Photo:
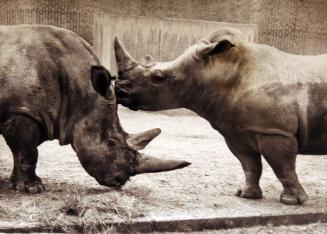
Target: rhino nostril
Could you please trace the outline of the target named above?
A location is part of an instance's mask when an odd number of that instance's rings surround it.
[[[121,90],[118,90],[116,93],[117,97],[119,98],[123,98],[128,96],[129,95],[125,92]]]
[[[123,80],[124,79],[123,72],[122,71],[118,71],[118,78],[119,80]]]
[[[102,184],[110,187],[121,187],[127,180],[129,178],[122,175],[118,175],[110,176],[109,175],[104,178],[104,184]]]
[[[121,176],[115,176],[114,179],[118,184],[122,184],[125,183],[126,180],[125,177]]]

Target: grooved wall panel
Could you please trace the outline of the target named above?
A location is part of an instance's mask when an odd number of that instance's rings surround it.
[[[119,37],[134,58],[141,62],[144,55],[149,54],[158,60],[165,61],[173,59],[179,55],[188,47],[193,44],[201,38],[213,31],[219,28],[226,27],[233,27],[241,30],[250,41],[256,40],[257,34],[257,25],[243,24],[223,23],[207,21],[182,20],[165,18],[149,17],[142,17],[122,16],[105,13],[97,16],[96,22],[95,39],[94,44],[101,61],[113,71],[116,71],[113,49],[113,40],[115,36]]]
[[[164,0],[133,0],[135,1],[123,0],[118,1],[112,0],[97,0],[97,6],[108,13],[117,14],[177,18],[181,19],[204,20],[220,22],[225,22],[249,24],[256,24],[258,27],[258,42],[267,44],[291,53],[302,54],[312,54],[327,53],[327,0]]]

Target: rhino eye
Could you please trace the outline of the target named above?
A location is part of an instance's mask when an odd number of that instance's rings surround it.
[[[116,146],[116,144],[115,140],[111,139],[108,140],[108,145],[111,146]]]
[[[155,84],[159,84],[163,83],[166,79],[166,77],[157,75],[153,75],[155,76],[151,76],[151,81]]]

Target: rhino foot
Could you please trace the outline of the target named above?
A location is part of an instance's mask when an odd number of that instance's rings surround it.
[[[263,195],[262,197],[262,191],[260,187],[256,188],[246,188],[242,190],[243,189],[238,189],[235,194],[237,196],[248,199],[262,199]]]
[[[36,179],[38,180],[30,181],[18,181],[16,185],[16,190],[20,192],[27,192],[33,194],[40,193],[44,191],[44,187],[41,181],[41,179]]]
[[[306,201],[308,200],[308,195],[303,191],[295,193],[290,194],[289,192],[285,191],[281,194],[280,198],[280,202],[287,205],[293,205],[302,204]]]

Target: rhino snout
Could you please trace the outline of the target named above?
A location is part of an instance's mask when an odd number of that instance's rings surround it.
[[[129,176],[125,176],[121,174],[118,174],[113,176],[109,175],[105,176],[103,179],[97,180],[100,185],[111,187],[118,188],[122,186],[126,183],[129,178]]]
[[[117,98],[122,99],[128,97],[128,92],[125,91],[121,89],[116,89],[116,94]]]
[[[116,87],[115,93],[116,92],[117,103],[129,108],[132,110],[136,111],[139,109],[138,98],[131,93],[131,92],[127,90],[122,88]]]
[[[131,93],[130,92],[130,88],[125,86],[126,85],[120,84],[118,83],[120,82],[116,82],[115,87],[116,99],[117,97],[117,102],[122,104],[125,102],[129,102],[130,97]],[[121,103],[122,101],[123,103]]]

